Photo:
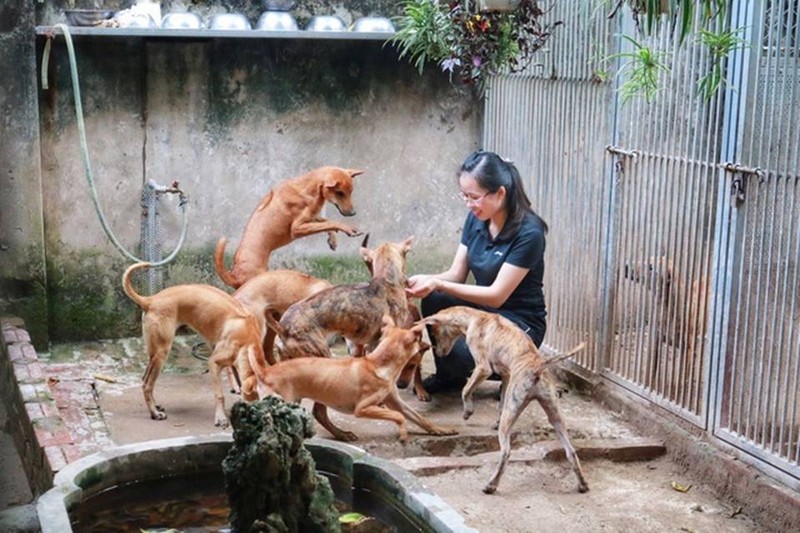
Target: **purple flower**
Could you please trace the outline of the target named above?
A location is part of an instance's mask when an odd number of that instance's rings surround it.
[[[441,63],[441,67],[444,72],[453,72],[456,67],[461,65],[461,62],[459,58],[451,58],[444,59]]]
[[[472,58],[472,62],[473,66],[478,67],[480,67],[482,63],[482,59],[481,57],[477,55],[473,55]]]

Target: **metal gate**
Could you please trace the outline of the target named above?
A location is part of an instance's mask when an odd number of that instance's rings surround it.
[[[708,101],[697,94],[697,86],[712,61],[708,48],[694,41],[678,46],[673,27],[640,41],[663,51],[669,71],[660,77],[661,89],[653,101],[637,97],[623,103],[618,90],[622,78],[601,81],[599,60],[632,45],[617,34],[636,34],[630,15],[618,17],[613,28],[602,11],[558,4],[548,16],[565,22],[526,73],[497,77],[490,86],[485,109],[484,146],[514,160],[529,181],[531,197],[553,230],[548,237],[546,288],[549,314],[547,343],[563,349],[587,339],[590,347],[576,358],[580,368],[639,395],[744,451],[746,458],[796,485],[800,479],[800,222],[800,101],[798,0],[731,1],[727,20],[715,20],[717,32],[733,30],[747,43],[724,59],[725,83]]]

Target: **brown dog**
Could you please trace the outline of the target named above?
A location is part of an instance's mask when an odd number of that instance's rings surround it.
[[[650,374],[651,383],[655,383],[662,359],[662,345],[675,347],[683,354],[684,358],[680,373],[684,389],[689,386],[692,379],[695,374],[706,332],[706,315],[709,297],[709,287],[705,276],[701,276],[687,287],[678,275],[672,261],[660,255],[641,261],[625,263],[624,277],[642,285],[653,294],[656,305],[654,310],[656,330],[650,337],[649,348],[653,363]],[[671,391],[671,396],[675,397],[679,393],[676,386]]]
[[[262,367],[264,358],[261,342],[261,331],[255,318],[232,296],[213,286],[197,284],[180,285],[167,288],[149,297],[142,296],[136,293],[131,282],[131,275],[135,271],[152,265],[142,262],[128,267],[122,277],[124,291],[144,312],[142,320],[143,336],[149,359],[142,383],[144,398],[152,419],[161,420],[168,418],[164,409],[156,404],[153,393],[156,381],[167,358],[177,326],[187,325],[199,334],[213,349],[208,361],[215,397],[215,425],[224,427],[228,425],[220,374],[222,368],[236,365],[243,384],[243,397],[250,402],[257,397],[254,368]]]
[[[272,251],[285,245],[296,239],[321,232],[328,232],[328,243],[332,250],[336,248],[336,230],[351,236],[361,235],[358,230],[345,224],[320,218],[320,213],[326,202],[332,203],[343,216],[351,216],[355,214],[351,198],[354,178],[364,171],[329,167],[321,167],[301,176],[283,182],[266,194],[248,220],[233,260],[233,267],[229,272],[224,265],[224,252],[227,240],[223,237],[219,240],[215,253],[215,264],[218,275],[229,286],[237,288],[253,276],[268,270],[269,257]]]
[[[275,330],[266,327],[266,317],[268,313],[273,320],[279,320],[288,308],[292,305],[325,289],[333,287],[328,281],[313,277],[308,274],[291,270],[276,270],[264,272],[252,278],[243,284],[233,293],[233,297],[241,303],[254,315],[261,325],[261,329],[264,334],[263,348],[266,360],[270,364],[275,364],[276,360],[273,353]]]
[[[322,291],[289,307],[278,323],[269,315],[265,317],[269,326],[276,331],[284,346],[283,355],[288,359],[307,356],[330,357],[330,352],[325,338],[332,333],[338,333],[357,345],[355,356],[363,355],[365,346],[370,349],[378,343],[381,333],[381,322],[383,315],[388,314],[396,324],[408,324],[408,303],[405,291],[406,282],[405,257],[410,248],[413,236],[400,243],[385,243],[372,250],[363,246],[360,251],[363,257],[371,266],[373,277],[369,283],[348,284],[338,285]]]
[[[357,417],[394,421],[398,426],[401,441],[406,442],[408,435],[406,420],[410,420],[428,433],[436,435],[455,435],[457,430],[440,427],[432,423],[403,402],[398,393],[396,386],[397,377],[410,358],[430,347],[422,341],[422,324],[407,330],[396,326],[390,316],[386,315],[382,320],[382,339],[376,348],[364,357],[328,359],[305,357],[282,361],[272,366],[264,368],[259,380],[259,397],[275,393],[287,402],[295,402],[305,398],[314,401],[313,412],[315,417],[336,439],[350,441],[358,439],[355,434],[336,427],[327,416],[326,406]]]
[[[562,445],[578,481],[578,490],[583,493],[589,490],[584,478],[579,459],[569,439],[557,402],[557,395],[548,372],[548,366],[583,349],[584,342],[568,353],[551,359],[545,359],[527,335],[509,320],[500,315],[462,306],[456,306],[441,311],[424,319],[420,324],[430,324],[435,342],[435,352],[439,357],[449,353],[454,343],[460,336],[465,335],[467,344],[475,360],[476,367],[462,391],[463,417],[468,420],[474,409],[472,399],[473,390],[494,372],[500,374],[502,381],[502,394],[498,436],[501,450],[501,458],[495,473],[483,490],[486,493],[494,493],[510,456],[511,448],[510,438],[512,426],[530,402],[535,399],[542,406]]]

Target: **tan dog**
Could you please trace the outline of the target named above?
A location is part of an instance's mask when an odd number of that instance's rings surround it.
[[[463,411],[464,419],[468,419],[474,411],[472,396],[474,389],[494,372],[502,377],[502,393],[498,434],[501,452],[501,458],[495,473],[483,490],[486,493],[494,493],[510,456],[512,426],[530,402],[534,399],[538,401],[554,428],[578,481],[578,490],[583,493],[589,490],[584,478],[579,459],[568,437],[567,430],[557,404],[557,394],[548,372],[548,366],[583,349],[584,342],[568,353],[551,359],[544,358],[529,337],[513,323],[500,315],[462,306],[456,306],[441,311],[424,319],[420,324],[428,324],[432,327],[436,354],[440,357],[449,353],[454,343],[460,336],[465,335],[467,344],[475,360],[476,367],[462,391]]]
[[[199,334],[213,348],[208,364],[215,394],[215,426],[227,427],[228,423],[220,377],[221,368],[236,365],[243,384],[243,397],[250,402],[257,397],[254,368],[263,367],[262,335],[257,320],[232,296],[213,286],[197,284],[180,285],[167,288],[149,297],[142,296],[136,293],[131,282],[131,276],[134,271],[151,266],[150,263],[137,263],[127,268],[122,278],[124,291],[143,311],[142,325],[143,335],[149,358],[142,385],[144,398],[152,419],[161,420],[168,418],[164,409],[156,404],[153,393],[156,381],[167,358],[177,327],[187,325]]]
[[[259,381],[259,397],[275,393],[286,401],[295,402],[305,398],[314,401],[313,412],[315,417],[336,439],[350,441],[358,439],[355,434],[336,427],[327,416],[326,406],[357,417],[392,421],[398,425],[400,441],[406,442],[408,435],[406,420],[410,420],[428,433],[436,435],[456,435],[456,430],[439,427],[422,416],[401,400],[396,387],[397,377],[410,358],[430,347],[422,341],[422,324],[406,330],[397,326],[387,314],[382,320],[383,336],[378,346],[364,357],[355,358],[321,359],[313,357],[302,357],[283,361],[264,369]]]
[[[405,256],[410,249],[413,238],[411,237],[400,243],[385,243],[372,250],[363,246],[360,251],[362,256],[371,266],[373,277],[369,283],[345,284],[331,287],[289,307],[279,322],[266,315],[268,325],[276,331],[284,346],[284,358],[290,358],[311,356],[318,357],[330,357],[326,337],[337,332],[357,345],[354,356],[363,355],[365,346],[369,349],[376,345],[380,338],[382,317],[388,314],[396,324],[408,324],[408,302],[405,292],[406,281]]]
[[[673,263],[664,256],[660,255],[636,262],[626,263],[624,273],[625,278],[641,284],[654,295],[656,327],[655,335],[650,336],[650,352],[652,359],[651,380],[655,382],[660,365],[663,344],[674,347],[681,351],[684,357],[680,373],[686,387],[694,374],[706,333],[706,313],[709,297],[709,288],[705,275],[694,281],[688,288],[677,274]]]
[[[252,278],[243,284],[233,293],[233,297],[245,306],[258,320],[264,334],[263,348],[266,360],[270,364],[275,364],[276,360],[273,351],[275,335],[275,330],[266,327],[266,317],[268,313],[273,320],[279,320],[290,306],[323,290],[332,287],[331,283],[304,273],[291,270],[276,270],[262,273]]]
[[[358,230],[345,224],[320,218],[320,213],[326,202],[332,203],[343,216],[353,216],[355,212],[352,203],[353,179],[364,171],[329,167],[321,167],[301,176],[283,182],[266,194],[248,220],[233,260],[233,267],[229,272],[224,266],[224,252],[227,240],[223,237],[219,240],[215,253],[215,264],[218,275],[229,286],[237,288],[250,278],[267,270],[271,252],[299,238],[322,232],[328,232],[328,243],[332,250],[336,248],[336,230],[351,236],[361,235]]]

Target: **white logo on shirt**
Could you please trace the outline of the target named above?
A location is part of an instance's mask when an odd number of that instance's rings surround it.
[[[503,256],[503,252],[499,251],[495,251],[494,254],[494,255],[502,257]]]

